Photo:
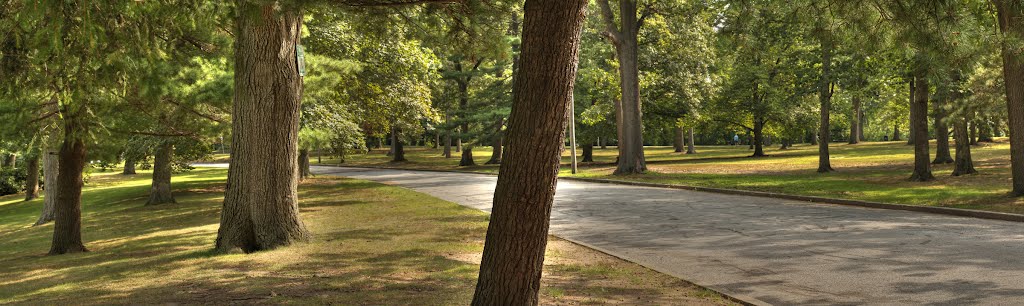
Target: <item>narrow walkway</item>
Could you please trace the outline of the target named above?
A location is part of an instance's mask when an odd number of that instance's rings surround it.
[[[1024,224],[910,212],[815,204],[767,198],[718,194],[680,190],[578,182],[563,180],[559,182],[551,220],[551,234],[587,245],[668,274],[759,304],[795,305],[873,304],[878,305],[1019,305],[1024,303]],[[484,211],[490,211],[496,177],[488,175],[352,168],[314,167],[314,173],[350,177],[401,186]]]

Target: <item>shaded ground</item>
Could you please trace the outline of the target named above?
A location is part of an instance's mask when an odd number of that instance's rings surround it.
[[[177,176],[174,183],[178,204],[144,207],[149,180],[148,174],[125,176],[110,173],[92,175],[83,198],[83,235],[90,253],[46,257],[53,225],[30,227],[41,207],[41,200],[20,203],[18,195],[0,198],[0,304],[249,304],[254,303],[443,305],[468,304],[473,292],[487,219],[486,214],[409,190],[360,180],[323,177],[306,181],[300,189],[302,219],[316,236],[313,241],[274,251],[251,254],[218,254],[210,251],[216,235],[226,170],[204,169]],[[682,304],[711,305],[728,304],[717,295],[671,277],[562,240],[551,240],[542,288],[542,304]]]
[[[760,191],[916,205],[941,206],[1018,213],[1024,213],[1024,199],[1010,197],[1009,144],[1002,139],[997,143],[988,143],[972,148],[975,164],[981,174],[959,177],[951,177],[952,165],[933,165],[933,171],[938,180],[926,183],[908,182],[913,166],[913,148],[902,142],[871,142],[854,145],[831,144],[831,162],[837,173],[817,174],[817,146],[800,145],[788,150],[778,150],[776,145],[766,149],[768,157],[750,158],[751,151],[745,146],[710,146],[697,148],[699,154],[693,155],[674,153],[670,147],[646,147],[649,172],[643,175],[611,176],[617,152],[614,147],[602,150],[595,149],[595,163],[583,164],[578,177],[585,177]],[[384,166],[414,169],[445,169],[492,173],[496,173],[498,168],[493,165],[465,167],[458,167],[459,156],[454,153],[451,159],[442,158],[439,150],[420,148],[410,148],[406,163],[390,163],[385,150],[376,150],[369,153],[349,156],[344,165],[357,166]],[[490,147],[478,147],[473,151],[479,164],[486,161],[491,153]],[[324,157],[323,164],[337,164],[337,159]],[[562,176],[570,176],[567,166],[563,165]],[[568,157],[563,157],[563,163],[569,163]]]

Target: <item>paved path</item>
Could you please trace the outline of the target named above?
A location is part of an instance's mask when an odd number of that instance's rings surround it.
[[[1024,224],[900,211],[816,204],[758,197],[727,195],[680,190],[579,182],[564,180],[559,182],[551,220],[552,233],[660,271],[759,304],[795,305],[873,304],[878,305],[1024,305]],[[496,180],[494,176],[470,174],[326,167],[314,167],[314,172],[376,181],[405,187],[466,206],[489,211]]]

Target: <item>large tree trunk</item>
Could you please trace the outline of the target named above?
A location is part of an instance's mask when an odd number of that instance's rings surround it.
[[[638,39],[639,25],[637,11],[637,5],[635,0],[619,0],[619,27],[613,36],[612,42],[615,47],[619,62],[621,98],[617,106],[617,119],[619,132],[618,145],[619,155],[615,175],[624,175],[642,173],[647,170],[644,152],[644,144],[642,130],[642,115],[640,98],[638,52]],[[605,23],[611,28],[615,28],[613,18],[606,18]],[[603,0],[602,6],[607,7],[607,0]],[[611,14],[610,9],[607,9],[605,15]]]
[[[914,95],[915,99],[914,103],[910,106],[913,137],[916,141],[914,143],[915,158],[914,165],[914,172],[909,180],[922,182],[929,181],[934,179],[931,169],[928,135],[927,119],[929,92],[929,86],[925,73],[920,71],[915,73],[915,87],[916,91]]]
[[[492,146],[492,153],[491,158],[484,164],[500,164],[502,160],[503,148],[503,140],[501,136],[495,136]]]
[[[859,95],[855,95],[852,99],[852,117],[850,121],[851,128],[850,133],[848,144],[858,144],[861,139],[861,121],[862,123],[861,117],[862,113],[861,108],[861,99]]]
[[[679,153],[684,152],[685,143],[684,130],[682,127],[676,127],[674,130],[674,137],[673,142],[674,152]]]
[[[864,111],[862,106],[859,110],[858,115],[858,138],[859,142],[862,141],[866,141],[866,139],[864,135],[864,128],[866,124],[866,119],[864,115]]]
[[[754,152],[752,157],[761,157],[765,156],[763,148],[763,138],[764,140],[763,132],[764,124],[762,118],[755,118],[753,133],[753,139],[751,143],[754,147]]]
[[[977,142],[981,143],[982,142],[990,142],[988,143],[994,142],[993,135],[993,128],[989,121],[984,119],[980,119],[982,120],[978,120],[978,137]]]
[[[40,216],[34,226],[42,225],[54,220],[55,216],[55,208],[59,192],[59,187],[57,182],[59,170],[59,152],[55,151],[44,152],[43,161],[44,183],[44,205]]]
[[[443,150],[442,155],[446,158],[451,158],[452,146],[452,139],[450,130],[446,130],[444,137]],[[446,110],[445,117],[445,124],[447,125],[450,119],[450,114]]]
[[[902,140],[900,138],[901,134],[900,133],[899,126],[898,122],[896,123],[894,123],[893,136],[892,141],[898,141]]]
[[[958,176],[978,173],[974,167],[970,149],[968,128],[966,118],[960,118],[954,121],[954,135],[956,148],[954,165],[953,176]]]
[[[300,182],[311,176],[309,150],[307,149],[300,149],[298,156],[299,178]]]
[[[687,150],[686,154],[697,154],[697,151],[695,150],[694,129],[691,125],[688,130],[689,136],[687,139]]]
[[[172,190],[171,180],[172,176],[172,163],[174,148],[173,143],[167,142],[163,142],[155,151],[150,195],[146,205],[156,205],[170,203],[176,203]]]
[[[915,122],[912,116],[908,127],[909,131],[907,137],[907,145],[914,145],[916,136],[917,136]],[[912,110],[916,101],[917,90],[916,88],[915,80],[909,81],[909,92],[910,90],[909,99],[910,107]]]
[[[822,62],[822,74],[818,86],[818,91],[820,103],[819,140],[819,163],[817,172],[824,173],[834,171],[830,163],[830,154],[829,150],[830,134],[830,118],[831,100],[833,93],[832,87],[833,85],[831,73],[832,66],[833,48],[830,37],[824,37],[821,42]]]
[[[137,160],[133,157],[126,157],[125,159],[124,166],[122,174],[125,175],[132,175],[136,174],[136,168]]]
[[[26,186],[25,184],[26,194],[25,201],[30,201],[38,198],[39,178],[39,166],[40,156],[32,154],[26,161]]]
[[[444,145],[442,155],[446,158],[451,158],[452,148],[451,144],[452,140],[450,133],[450,132],[445,134],[444,141]]]
[[[392,162],[404,162],[408,160],[405,157],[404,144],[401,138],[401,130],[397,128],[392,128],[392,147],[394,152]]]
[[[937,149],[935,159],[931,162],[934,164],[940,164],[953,163],[954,161],[950,153],[949,144],[949,130],[946,117],[946,113],[944,106],[947,102],[943,100],[935,100],[933,107],[933,123],[936,136]]]
[[[602,138],[598,138],[598,141],[600,149],[607,149],[607,139],[604,137],[600,137]]]
[[[581,162],[585,163],[590,162],[594,162],[593,157],[593,153],[594,145],[589,143],[582,145],[582,160]]]
[[[972,121],[969,125],[969,129],[970,145],[979,145],[978,138],[979,130],[978,125],[979,125],[977,121]]]
[[[459,166],[474,166],[476,165],[473,157],[472,151],[473,147],[468,146],[464,148],[463,149],[460,161]]]
[[[579,42],[587,0],[526,0],[520,69],[514,80],[513,105],[506,137],[507,151],[500,170],[494,197],[492,214],[489,225],[473,305],[537,305],[551,210],[559,170],[565,130],[575,77]]]
[[[82,242],[81,233],[81,193],[83,185],[83,172],[86,161],[86,145],[82,137],[86,134],[85,128],[77,121],[81,119],[71,116],[65,116],[65,130],[63,143],[60,150],[58,177],[56,183],[58,192],[55,207],[55,220],[53,240],[49,254],[53,255],[84,252],[88,251]]]
[[[1020,46],[1024,38],[1024,3],[1018,0],[993,0],[997,10],[1000,29],[1004,37],[1002,53],[1004,63],[1003,68],[1009,122],[1011,153],[1012,193],[1016,195],[1024,195],[1024,50]]]
[[[229,169],[227,187],[216,245],[221,250],[240,248],[246,252],[272,249],[308,239],[310,235],[299,216],[297,192],[298,178],[297,156],[300,101],[302,93],[302,82],[296,62],[296,47],[299,43],[303,16],[300,9],[293,4],[283,4],[275,2],[252,2],[239,0],[237,4],[238,16],[236,20],[234,98],[232,132],[234,148]]]

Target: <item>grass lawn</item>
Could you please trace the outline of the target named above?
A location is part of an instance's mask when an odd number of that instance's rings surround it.
[[[19,194],[0,198],[0,304],[224,304],[243,303],[449,305],[467,305],[472,297],[488,217],[484,213],[401,188],[352,179],[321,177],[308,180],[300,186],[301,212],[305,223],[315,236],[312,242],[255,254],[219,254],[212,251],[218,225],[226,170],[201,168],[173,179],[178,204],[144,207],[150,178],[148,173],[127,176],[111,173],[93,174],[83,194],[83,236],[90,253],[46,257],[54,225],[31,227],[41,207],[41,200],[22,202]],[[613,303],[711,305],[731,304],[716,294],[631,263],[555,238],[549,244],[542,290],[542,304],[608,304]]]
[[[1024,213],[1024,200],[1008,196],[1011,180],[1009,169],[1009,145],[1004,138],[995,143],[988,143],[971,148],[976,167],[980,172],[977,176],[951,177],[952,165],[935,165],[932,170],[938,180],[925,183],[907,181],[912,171],[913,147],[901,142],[871,142],[854,145],[833,142],[830,147],[832,165],[838,172],[817,174],[817,147],[804,144],[788,150],[779,150],[777,146],[766,147],[768,157],[754,158],[748,157],[752,152],[745,146],[699,146],[697,155],[674,153],[671,147],[649,147],[645,148],[649,172],[643,175],[613,176],[616,148],[595,149],[595,163],[582,165],[578,177],[597,178],[749,190],[917,205],[941,206],[1018,213]],[[408,149],[406,163],[390,163],[385,150],[376,150],[370,153],[349,156],[346,165],[386,166],[419,169],[457,169],[480,172],[496,173],[498,168],[493,165],[465,167],[458,167],[458,152],[450,159],[442,158],[439,150],[417,147]],[[490,158],[490,147],[479,147],[474,150],[475,160],[480,164]],[[566,165],[569,161],[567,151],[563,157],[562,176],[572,176]],[[323,164],[335,164],[338,160],[324,157]],[[931,157],[934,157],[935,146],[933,141]]]

